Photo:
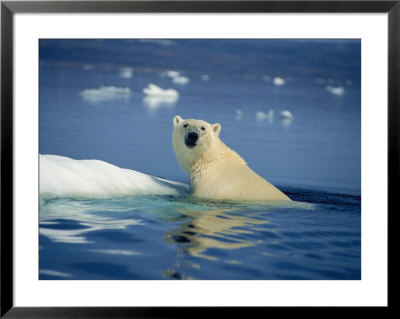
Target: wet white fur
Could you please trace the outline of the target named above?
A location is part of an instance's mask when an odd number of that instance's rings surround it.
[[[220,140],[219,135],[221,128],[220,124],[210,124],[202,120],[188,119],[184,120],[179,116],[175,116],[173,120],[174,127],[173,136],[173,147],[178,161],[183,169],[190,176],[190,191],[193,196],[210,199],[244,201],[255,201],[290,200],[287,196],[274,186],[261,177],[248,167],[245,161],[235,152],[228,147]],[[185,137],[190,130],[199,133],[199,139],[194,147],[188,148],[185,143]],[[183,126],[187,124],[186,128]]]

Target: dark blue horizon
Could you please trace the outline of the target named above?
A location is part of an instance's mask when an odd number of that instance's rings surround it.
[[[266,72],[273,75],[286,76],[308,80],[312,78],[324,77],[328,73],[334,78],[344,80],[350,78],[357,79],[361,71],[361,41],[356,39],[209,39],[72,39],[41,39],[40,44],[40,61],[45,62],[59,63],[102,64],[112,66],[126,66],[159,70],[168,69],[182,69],[190,73],[207,73],[217,75],[233,76],[240,74],[262,75]]]

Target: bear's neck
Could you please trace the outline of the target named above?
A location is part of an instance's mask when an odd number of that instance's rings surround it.
[[[234,161],[239,161],[246,165],[244,161],[237,153],[232,150],[221,141],[219,140],[215,145],[215,146],[207,150],[207,152],[204,152],[201,157],[194,159],[192,165],[190,165],[190,171],[188,172],[191,180],[198,178],[202,175],[208,170],[212,168],[223,160]]]

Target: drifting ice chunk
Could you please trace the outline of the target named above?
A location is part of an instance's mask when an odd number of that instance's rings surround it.
[[[97,89],[86,89],[81,91],[80,94],[85,100],[94,101],[100,101],[116,99],[121,98],[128,98],[131,94],[131,90],[128,88],[121,88],[113,86],[103,86]]]
[[[190,81],[188,77],[182,76],[176,76],[178,77],[173,77],[172,79],[173,83],[177,84],[186,85]]]
[[[286,84],[286,81],[284,79],[279,77],[275,77],[273,80],[273,84],[277,86],[281,86]]]
[[[149,95],[149,96],[144,97],[143,101],[149,108],[153,110],[157,109],[161,107],[170,108],[174,107],[175,103],[177,102],[178,98],[177,96],[156,96],[158,95],[153,96]]]
[[[243,118],[244,112],[239,109],[237,109],[236,112],[236,119],[238,119],[238,120],[242,118]]]
[[[280,114],[280,118],[283,119],[293,119],[293,115],[290,111],[286,110],[282,111]]]
[[[267,113],[260,111],[256,112],[256,114],[255,116],[258,121],[262,121],[268,119],[271,123],[273,120],[274,112],[271,110]]]
[[[330,86],[326,86],[326,90],[327,90],[334,95],[340,96],[344,95],[344,91],[345,93],[344,87],[340,86],[336,87]]]
[[[177,77],[181,75],[182,74],[178,71],[177,71],[170,70],[166,72],[166,74],[167,76],[172,78]]]
[[[143,93],[149,96],[153,96],[174,97],[179,97],[179,93],[176,90],[172,89],[163,89],[154,84],[150,83],[147,87],[143,89]]]
[[[121,68],[119,74],[120,77],[130,79],[128,78],[132,78],[133,73],[133,69],[132,68],[124,67],[125,68]]]
[[[167,77],[171,78],[173,83],[183,85],[185,85],[190,82],[190,79],[187,77],[182,75],[179,71],[169,70],[164,72],[163,72],[159,75],[163,78]]]
[[[40,155],[40,197],[45,198],[110,198],[139,195],[175,195],[188,192],[188,188],[186,184],[179,183],[144,174],[137,171],[121,168],[100,160],[76,160],[66,157],[54,155]]]
[[[285,126],[287,126],[291,124],[293,120],[293,115],[290,111],[286,110],[285,110],[280,113],[280,122]]]
[[[182,74],[178,71],[170,70],[166,71],[164,71],[160,73],[160,77],[163,78],[169,77],[170,78],[178,77]]]

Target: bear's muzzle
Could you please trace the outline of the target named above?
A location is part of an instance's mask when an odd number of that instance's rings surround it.
[[[194,132],[189,132],[186,137],[185,140],[185,142],[186,146],[190,148],[196,146],[196,141],[197,141],[199,137],[198,133]]]

